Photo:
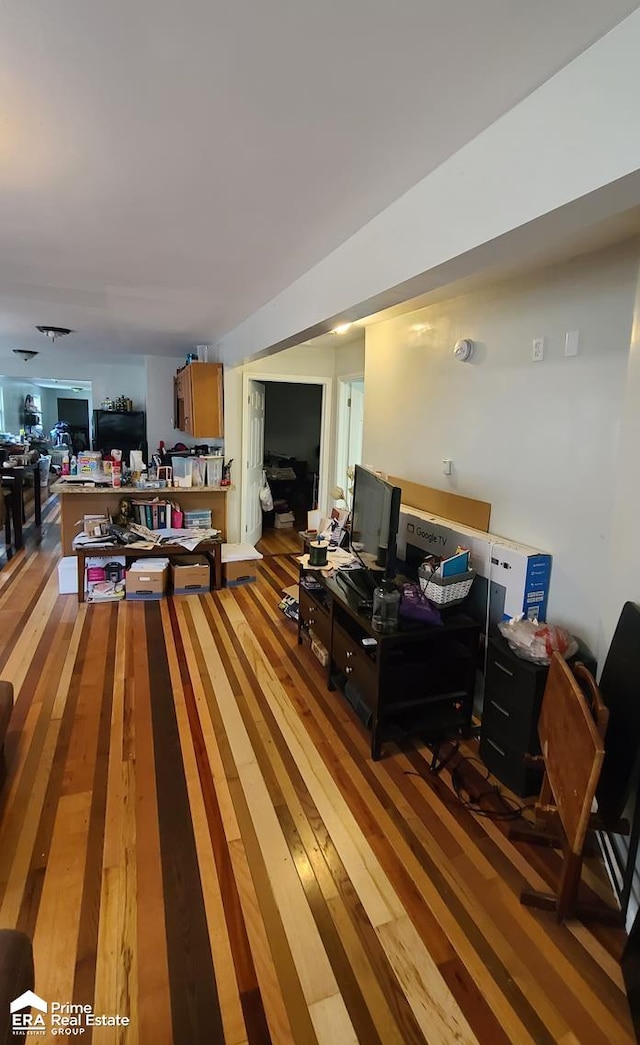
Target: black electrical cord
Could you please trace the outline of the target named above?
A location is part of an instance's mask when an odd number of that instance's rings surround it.
[[[458,804],[473,814],[495,821],[512,821],[523,817],[525,811],[532,806],[520,803],[503,793],[497,784],[491,784],[483,790],[477,791],[475,786],[471,792],[466,777],[465,768],[472,763],[476,763],[484,771],[483,782],[489,782],[490,774],[488,769],[479,759],[469,756],[460,756],[459,762],[450,769],[451,782]],[[404,775],[415,776],[426,781],[426,777],[417,771],[407,770]],[[499,808],[488,808],[487,799],[494,805],[498,804]],[[458,746],[452,754],[458,753]],[[445,761],[449,763],[451,755]]]

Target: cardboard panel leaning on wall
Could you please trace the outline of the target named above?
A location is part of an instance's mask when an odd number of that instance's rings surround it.
[[[620,415],[625,384],[638,268],[638,246],[633,242],[547,269],[539,273],[371,326],[366,332],[364,462],[376,468],[492,503],[491,530],[509,539],[547,549],[553,556],[554,570],[547,617],[569,627],[595,648],[599,632],[600,604],[605,587]],[[471,363],[460,364],[452,355],[453,344],[463,336],[478,343]],[[579,355],[567,358],[563,355],[565,333],[580,331]],[[545,337],[544,361],[531,362],[532,340]],[[447,481],[441,472],[444,457],[453,460],[453,476]]]

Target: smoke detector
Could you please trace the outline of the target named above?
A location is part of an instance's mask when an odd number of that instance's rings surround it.
[[[461,362],[468,362],[472,357],[474,349],[474,342],[470,339],[461,339],[456,342],[453,350],[453,354],[456,359]]]
[[[29,361],[33,358],[39,354],[38,351],[32,350],[13,349],[14,354],[18,355],[20,357],[25,361]]]
[[[54,342],[57,338],[66,336],[73,332],[71,329],[54,326],[44,325],[38,325],[36,329]]]

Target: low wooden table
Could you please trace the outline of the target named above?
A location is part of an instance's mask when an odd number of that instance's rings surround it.
[[[94,547],[86,546],[80,549],[75,549],[74,553],[77,557],[78,585],[78,602],[85,601],[84,581],[86,557],[97,557],[111,559],[124,556],[125,561],[141,558],[155,558],[166,557],[170,559],[174,557],[203,554],[210,562],[210,590],[219,590],[222,586],[221,539],[203,541],[192,552],[180,545],[159,545],[152,548],[137,548],[130,545],[118,545],[107,547]]]

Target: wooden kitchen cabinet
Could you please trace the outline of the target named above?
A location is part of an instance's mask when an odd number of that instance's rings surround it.
[[[221,438],[224,432],[222,364],[194,361],[179,371],[174,380],[175,404],[175,425],[178,430],[197,438]]]

